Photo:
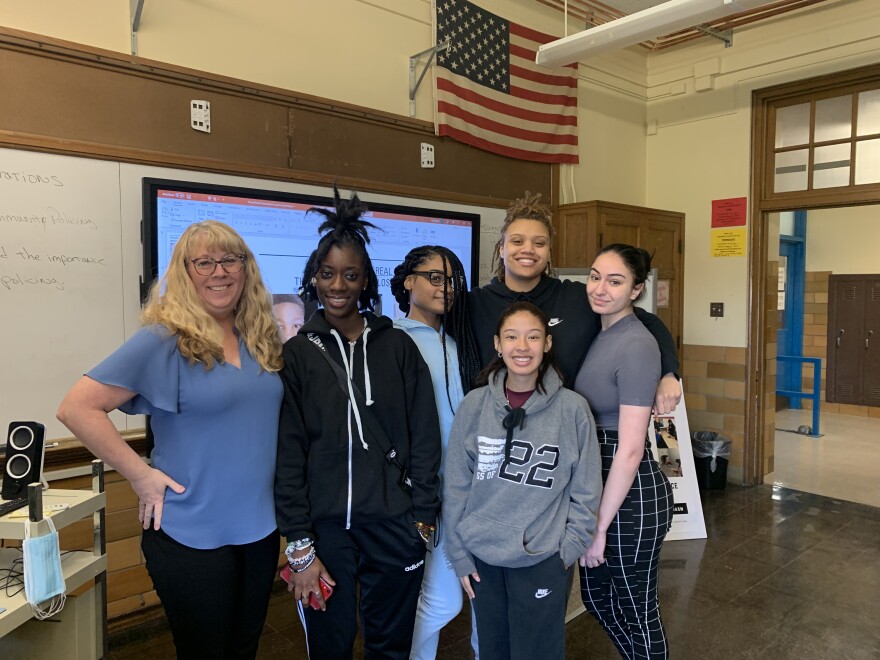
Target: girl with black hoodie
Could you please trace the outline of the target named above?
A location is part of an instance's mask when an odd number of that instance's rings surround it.
[[[473,289],[468,295],[471,321],[483,368],[494,358],[493,333],[502,311],[514,302],[532,302],[548,316],[556,356],[566,386],[571,387],[590,346],[600,331],[599,316],[589,307],[584,283],[557,279],[551,261],[551,244],[554,234],[549,207],[540,203],[540,194],[531,195],[527,191],[523,198],[514,200],[508,209],[493,256],[494,277],[488,285]],[[677,376],[679,365],[673,338],[658,316],[636,307],[636,316],[655,338],[660,348],[663,374],[656,393],[655,406],[657,414],[672,412],[681,398],[681,390]]]
[[[361,218],[366,209],[355,195],[343,201],[335,190],[336,210],[312,209],[326,217],[318,232],[324,234],[304,270],[302,297],[323,305],[284,347],[281,379],[285,388],[281,412],[275,492],[276,514],[280,531],[288,540],[287,554],[291,569],[290,590],[294,592],[305,630],[310,658],[351,657],[357,626],[358,587],[366,658],[407,658],[410,651],[415,614],[424,568],[425,546],[436,523],[441,452],[438,419],[430,373],[413,340],[395,329],[389,319],[371,312],[379,299],[376,275],[366,249],[372,224]],[[333,589],[332,599],[323,595],[320,580]],[[310,596],[317,608],[309,607]]]

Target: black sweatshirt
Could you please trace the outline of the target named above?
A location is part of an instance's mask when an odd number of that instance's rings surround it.
[[[487,286],[474,289],[467,294],[473,331],[479,350],[482,367],[486,367],[496,354],[493,342],[500,316],[504,309],[514,302],[526,301],[534,304],[547,314],[550,320],[550,331],[553,338],[553,351],[565,378],[567,388],[571,387],[590,346],[601,329],[601,317],[590,308],[584,283],[562,280],[543,275],[538,283],[530,292],[514,292],[495,277]],[[635,314],[656,339],[660,350],[662,374],[679,374],[679,363],[673,338],[663,322],[655,315],[636,307]]]
[[[438,418],[430,373],[413,340],[405,333],[393,327],[389,318],[364,312],[368,328],[353,344],[339,334],[345,353],[345,361],[333,330],[320,309],[284,347],[281,375],[285,390],[280,420],[275,489],[276,515],[280,531],[291,541],[314,536],[313,522],[334,521],[350,526],[388,519],[410,512],[413,520],[434,525],[437,514],[441,449]],[[385,459],[384,452],[372,435],[359,431],[357,413],[366,428],[366,411],[356,409],[340,386],[337,375],[321,354],[320,344],[344,371],[348,363],[353,382],[372,403],[368,407],[398,453],[398,462],[408,467],[412,483],[411,495],[398,485],[400,471]],[[367,373],[363,361],[366,349]]]

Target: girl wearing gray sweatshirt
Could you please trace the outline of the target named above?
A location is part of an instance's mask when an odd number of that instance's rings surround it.
[[[548,658],[564,658],[564,622],[572,567],[593,541],[601,492],[600,460],[593,416],[583,397],[563,387],[551,353],[552,342],[545,313],[529,302],[511,304],[501,315],[494,340],[498,356],[477,379],[480,386],[466,395],[455,417],[449,438],[443,493],[447,555],[475,609],[481,660]]]

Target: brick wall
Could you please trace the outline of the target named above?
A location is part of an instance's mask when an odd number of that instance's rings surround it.
[[[728,469],[728,480],[742,483],[745,415],[745,375],[746,349],[737,347],[694,345],[684,344],[682,352],[682,368],[689,426],[691,431],[706,430],[721,432],[732,440],[732,451]]]

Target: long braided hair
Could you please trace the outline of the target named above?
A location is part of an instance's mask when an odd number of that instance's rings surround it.
[[[509,227],[514,221],[522,219],[538,221],[546,227],[552,245],[555,232],[552,222],[552,213],[548,205],[540,203],[541,193],[532,194],[527,190],[523,196],[512,201],[506,212],[504,221],[501,230],[501,234],[494,248],[491,267],[499,282],[505,282],[505,265],[500,255],[501,249],[504,243],[506,233]],[[552,266],[552,253],[547,264],[545,274],[550,277],[556,277],[556,272]]]
[[[440,329],[444,360],[444,368],[447,396],[450,406],[454,413],[449,387],[448,359],[445,338],[447,334],[454,339],[456,343],[459,366],[459,374],[465,395],[469,392],[480,369],[480,364],[477,347],[472,331],[466,298],[468,288],[466,275],[463,265],[455,253],[443,246],[430,245],[414,248],[408,253],[402,263],[395,267],[394,274],[390,281],[390,288],[401,311],[408,314],[410,310],[410,296],[404,285],[405,279],[434,256],[441,257],[444,273],[448,264],[451,275],[444,283],[444,296],[447,300],[451,292],[453,302],[449,309],[444,311]]]
[[[316,286],[312,282],[320,265],[332,247],[350,247],[361,255],[367,283],[358,300],[359,311],[366,309],[373,311],[380,301],[378,290],[378,280],[366,247],[370,242],[368,229],[379,229],[375,225],[361,218],[369,210],[353,191],[349,200],[341,199],[338,189],[334,184],[334,210],[317,207],[310,208],[306,213],[317,213],[324,216],[325,220],[318,228],[318,233],[323,234],[316,249],[311,253],[304,270],[299,294],[307,301],[318,301]]]

